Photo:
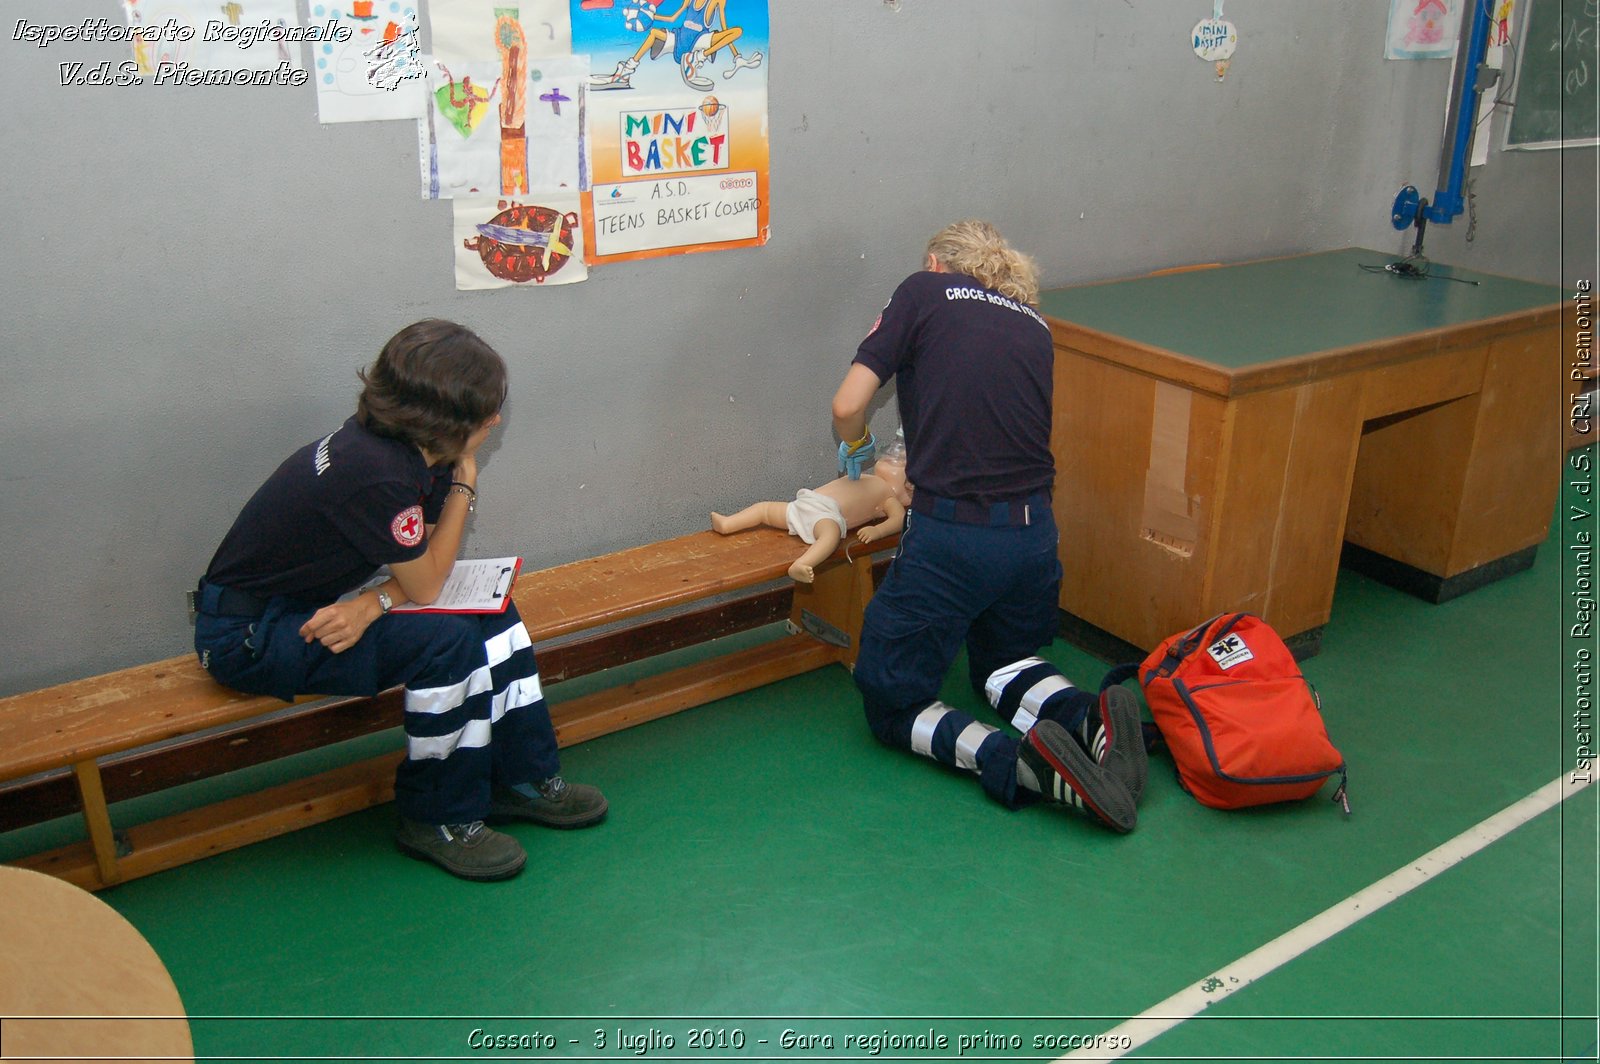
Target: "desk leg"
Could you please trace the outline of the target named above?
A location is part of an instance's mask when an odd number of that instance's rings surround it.
[[[110,820],[101,778],[97,763],[93,759],[72,765],[82,805],[84,817],[102,886],[108,886],[120,881],[121,877],[117,862],[115,839]]]
[[[1437,602],[1531,565],[1536,547],[1546,539],[1560,484],[1560,426],[1550,398],[1559,393],[1559,339],[1553,328],[1505,336],[1457,358],[1486,352],[1481,388],[1476,394],[1375,419],[1367,423],[1351,498],[1347,538],[1357,549],[1346,556],[1359,569]],[[1393,564],[1362,565],[1364,557]]]

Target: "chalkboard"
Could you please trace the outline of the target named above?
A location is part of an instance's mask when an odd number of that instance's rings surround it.
[[[1600,132],[1597,117],[1597,87],[1600,83],[1600,0],[1520,0],[1518,15],[1526,18],[1515,83],[1514,102],[1507,141],[1509,147],[1554,146],[1595,143]]]

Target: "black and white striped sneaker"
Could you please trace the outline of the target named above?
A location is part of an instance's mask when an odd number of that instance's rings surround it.
[[[1133,796],[1119,777],[1094,759],[1076,737],[1054,721],[1040,720],[1025,736],[1019,748],[1018,759],[1037,782],[1039,793],[1047,800],[1074,808],[1117,833],[1127,833],[1135,828],[1137,817]]]
[[[1098,706],[1089,710],[1079,732],[1083,744],[1095,761],[1114,774],[1123,782],[1136,804],[1140,801],[1147,781],[1148,761],[1140,720],[1141,715],[1137,695],[1122,686],[1113,686],[1100,694]]]

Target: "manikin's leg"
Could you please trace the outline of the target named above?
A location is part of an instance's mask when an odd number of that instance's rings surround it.
[[[791,566],[787,573],[797,582],[809,584],[815,581],[815,567],[832,555],[843,538],[838,522],[830,519],[823,519],[813,526],[814,541],[800,557]]]
[[[787,531],[788,526],[786,513],[787,503],[770,501],[755,503],[732,515],[725,515],[714,512],[710,515],[713,529],[721,534],[729,534],[765,525]]]

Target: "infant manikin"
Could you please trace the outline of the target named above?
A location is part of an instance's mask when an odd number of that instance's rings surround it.
[[[755,503],[729,516],[714,512],[710,515],[713,529],[724,535],[763,525],[786,530],[810,545],[787,571],[796,582],[813,583],[816,566],[833,554],[845,535],[854,528],[856,539],[863,545],[902,531],[913,488],[906,480],[904,448],[896,446],[887,450],[870,470],[854,480],[843,476],[813,489],[800,489],[794,502],[768,501]]]

